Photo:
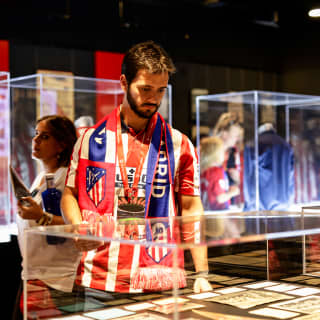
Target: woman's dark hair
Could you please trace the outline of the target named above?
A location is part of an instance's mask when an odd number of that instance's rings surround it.
[[[68,118],[64,116],[54,115],[47,115],[37,120],[37,124],[42,121],[46,121],[50,129],[50,132],[55,139],[63,146],[64,146],[64,150],[59,154],[58,161],[58,166],[61,167],[61,166],[66,167],[70,164],[71,155],[73,150],[74,145],[77,139],[76,129],[72,121]]]
[[[153,74],[157,73],[168,72],[169,76],[176,71],[174,64],[166,51],[159,45],[152,41],[147,41],[137,44],[128,50],[124,57],[122,64],[122,68],[121,72],[125,75],[127,82],[129,85],[136,76],[139,69],[144,69]]]

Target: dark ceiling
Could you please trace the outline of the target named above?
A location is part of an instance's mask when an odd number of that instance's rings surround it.
[[[226,47],[231,49],[236,47],[261,48],[268,50],[280,50],[289,46],[302,46],[307,43],[318,46],[318,37],[313,41],[313,36],[319,34],[320,22],[307,17],[307,11],[313,5],[315,1],[273,0],[106,0],[102,1],[94,0],[34,0],[30,1],[8,0],[0,0],[1,15],[0,22],[1,27],[0,38],[9,38],[18,41],[31,41],[35,44],[40,44],[96,50],[124,51],[133,43],[148,39],[153,39],[181,55],[190,48],[209,50],[207,56],[209,56],[212,48]],[[191,55],[196,59],[194,50]]]

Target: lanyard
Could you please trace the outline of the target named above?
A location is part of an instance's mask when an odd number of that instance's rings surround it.
[[[121,128],[120,107],[117,112],[117,151],[120,170],[121,175],[123,183],[125,195],[129,203],[132,203],[134,198],[137,198],[138,190],[138,185],[140,178],[144,162],[148,152],[149,147],[155,126],[157,117],[153,116],[150,120],[148,125],[144,132],[142,141],[143,142],[139,143],[138,139],[133,140],[135,145],[130,146],[128,138],[128,146],[127,161],[125,161],[123,146],[122,136],[121,132]],[[130,189],[128,179],[126,167],[129,162],[131,158],[137,158],[137,153],[140,149],[138,160],[138,164],[135,171],[134,180]]]

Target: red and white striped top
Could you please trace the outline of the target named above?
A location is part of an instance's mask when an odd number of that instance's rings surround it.
[[[141,289],[134,289],[132,285],[132,277],[138,268],[141,254],[141,246],[137,245],[129,245],[121,243],[115,241],[105,246],[100,247],[85,254],[79,267],[79,284],[89,287],[102,290],[120,292],[141,292]],[[199,171],[198,158],[194,147],[189,139],[183,134],[177,130],[171,128],[171,133],[173,145],[175,164],[174,187],[173,192],[185,195],[199,196]],[[86,184],[86,181],[79,181],[78,170],[79,165],[82,159],[88,160],[89,156],[89,139],[96,128],[90,128],[78,141],[74,149],[70,166],[66,182],[67,186],[79,189],[80,184]],[[105,156],[105,163],[112,163],[116,162],[115,187],[115,196],[119,198],[123,197],[124,193],[118,161],[114,155],[116,148],[116,137],[115,132],[105,130],[108,143],[108,151]],[[138,199],[145,198],[146,173],[147,169],[147,155],[143,168],[138,186]],[[83,221],[94,222],[101,214],[80,206]],[[128,152],[128,143],[133,139],[127,131],[122,133],[123,147],[125,156]],[[128,179],[132,179],[135,172],[135,167],[126,167]],[[120,234],[121,238],[125,237],[127,230],[122,226],[117,230]],[[170,202],[169,207],[170,209],[169,216],[175,216],[175,211],[174,204]],[[166,254],[165,248],[160,252],[156,252],[155,256],[159,258]],[[143,233],[146,231],[142,230],[135,230],[135,234]],[[117,214],[115,205],[113,215]],[[166,170],[158,166],[158,170]],[[138,229],[145,227],[137,226]],[[105,214],[110,216],[110,212]]]

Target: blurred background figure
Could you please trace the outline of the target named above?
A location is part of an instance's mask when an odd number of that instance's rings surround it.
[[[242,193],[242,176],[240,148],[242,140],[243,135],[243,131],[238,114],[234,112],[228,112],[221,114],[213,130],[213,135],[222,139],[224,148],[225,155],[224,164],[224,168],[227,174],[230,186],[236,185],[240,189],[240,193]],[[241,197],[236,196],[231,199],[233,204],[239,204],[242,202]]]
[[[92,117],[90,116],[82,116],[80,117],[74,121],[74,125],[75,125],[77,131],[77,135],[78,137],[82,135],[85,131],[88,128],[94,125],[94,121]]]
[[[245,148],[244,153],[244,189],[245,211],[258,210],[288,210],[294,199],[294,155],[292,147],[281,137],[277,133],[272,123],[265,123],[258,128],[258,151],[259,155],[257,160],[259,168],[259,208],[256,208],[256,186],[255,163],[256,163],[254,146],[253,142],[248,143]]]
[[[229,180],[224,168],[225,158],[225,146],[223,140],[218,137],[206,137],[201,140],[200,147],[200,165],[201,195],[201,199],[205,210],[221,210],[228,209],[230,205],[230,199],[240,193],[239,187],[235,184],[229,187]]]

